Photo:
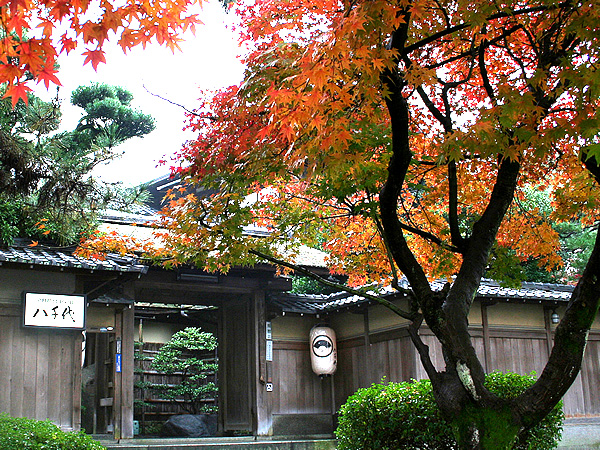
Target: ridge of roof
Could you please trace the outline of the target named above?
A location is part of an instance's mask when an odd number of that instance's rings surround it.
[[[344,292],[325,295],[321,294],[308,294],[282,293],[271,296],[268,302],[274,307],[285,312],[313,315],[338,311],[345,308],[364,306],[373,302],[362,296]],[[489,279],[482,279],[475,298],[490,300],[523,301],[544,301],[565,302],[569,300],[574,289],[572,285],[529,282],[522,283],[521,288],[515,288],[503,287],[499,282]],[[400,293],[389,286],[370,289],[370,293],[386,297]],[[445,280],[434,280],[431,284],[433,291],[439,291],[449,282]],[[409,289],[410,287],[406,279],[402,279],[399,284],[402,288]]]

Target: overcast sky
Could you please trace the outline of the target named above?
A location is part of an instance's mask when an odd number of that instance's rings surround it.
[[[126,185],[136,185],[168,173],[168,167],[157,167],[157,161],[179,149],[184,141],[192,135],[182,132],[185,118],[182,109],[152,95],[148,91],[185,106],[190,109],[195,107],[199,89],[213,89],[238,83],[242,77],[244,68],[237,59],[238,50],[236,36],[226,25],[234,19],[232,15],[226,13],[219,3],[214,0],[205,4],[201,14],[204,25],[197,27],[195,38],[191,33],[181,45],[182,52],[173,53],[155,44],[142,48],[135,48],[126,55],[115,44],[107,49],[107,64],[100,64],[96,73],[90,64],[83,66],[84,57],[74,51],[67,55],[61,55],[59,59],[60,68],[59,77],[63,86],[59,89],[59,96],[62,100],[63,121],[62,125],[65,130],[73,129],[81,116],[82,109],[70,106],[70,94],[77,86],[100,82],[122,86],[134,95],[133,106],[152,116],[156,119],[156,130],[142,139],[134,137],[118,148],[126,153],[120,159],[100,169],[96,174],[110,182],[122,181]],[[56,90],[51,86],[48,92],[43,85],[34,90],[43,100],[56,96]]]

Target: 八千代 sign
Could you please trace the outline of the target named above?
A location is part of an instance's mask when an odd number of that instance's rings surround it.
[[[24,294],[24,326],[56,328],[81,329],[85,329],[85,320],[86,298],[84,295],[68,295],[31,293],[29,292]]]

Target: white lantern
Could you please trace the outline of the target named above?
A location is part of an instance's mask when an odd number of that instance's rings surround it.
[[[337,365],[337,356],[336,337],[333,329],[326,326],[317,325],[311,329],[309,336],[310,352],[312,369],[314,373],[320,376],[331,375],[335,373]]]

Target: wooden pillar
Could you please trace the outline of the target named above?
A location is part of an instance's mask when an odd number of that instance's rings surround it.
[[[113,423],[114,429],[113,433],[114,439],[121,439],[122,435],[122,425],[121,421],[122,415],[121,405],[122,399],[122,352],[123,312],[118,310],[115,313],[115,332],[114,336],[115,342],[110,345],[110,353],[108,357],[112,359],[113,363],[111,369],[113,372]],[[120,365],[120,371],[118,368],[117,354],[121,358]]]
[[[82,365],[82,333],[76,330],[74,338],[75,344],[74,343],[73,364],[73,382],[72,425],[74,431],[79,431],[81,428],[81,399],[82,373],[81,369]]]
[[[273,434],[272,423],[272,392],[267,390],[267,385],[272,383],[272,374],[268,371],[273,368],[266,360],[266,310],[265,295],[264,291],[257,291],[254,293],[253,322],[255,326],[253,335],[254,337],[254,362],[255,378],[254,389],[255,393],[254,397],[255,401],[255,431],[257,435],[266,436]]]
[[[133,438],[134,394],[134,332],[135,328],[134,319],[134,305],[129,305],[122,311],[122,334],[121,347],[122,352],[121,361],[121,402],[120,406],[121,426],[121,438]]]
[[[484,300],[481,303],[481,311],[482,323],[483,337],[484,359],[484,368],[487,373],[492,370],[491,356],[490,337],[488,319],[488,304],[486,304]]]
[[[544,311],[544,319],[546,336],[546,340],[548,356],[549,357],[553,347],[553,334],[551,322],[551,318],[552,310],[548,308],[544,308],[543,313]]]
[[[114,372],[114,388],[113,411],[114,435],[114,439],[126,439],[133,438],[133,424],[134,394],[133,390],[134,364],[134,309],[133,305],[127,305],[121,310],[115,311],[115,342],[111,349],[113,353],[110,357],[114,358],[114,364],[112,369]]]

